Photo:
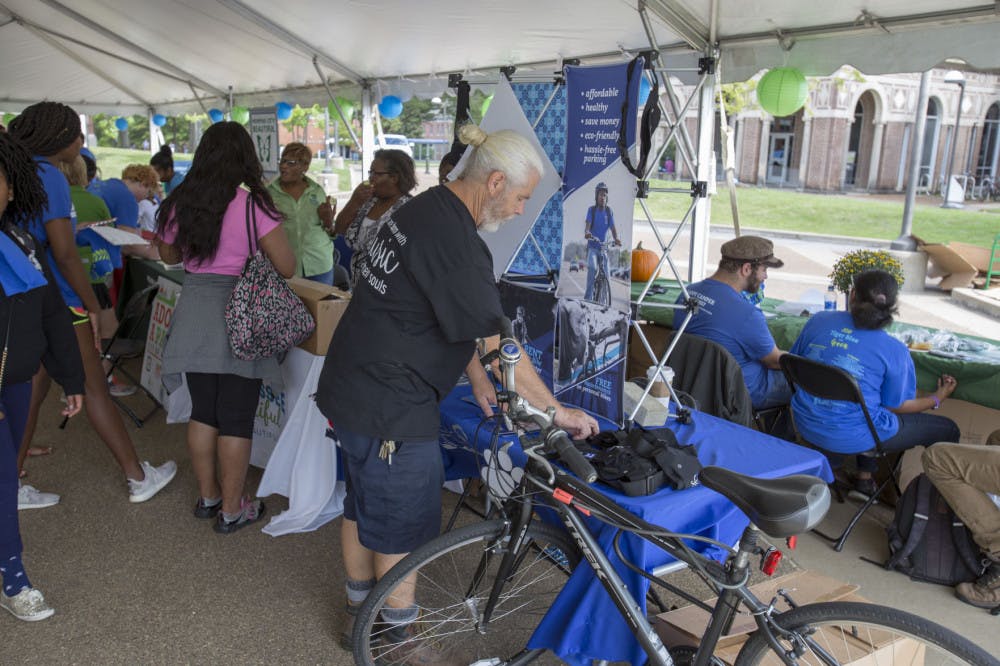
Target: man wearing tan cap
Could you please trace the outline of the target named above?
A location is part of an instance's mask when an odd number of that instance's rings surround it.
[[[756,236],[741,236],[722,244],[722,256],[717,271],[708,278],[688,286],[689,295],[700,305],[685,331],[709,339],[725,347],[739,363],[755,410],[789,403],[791,391],[778,365],[778,358],[785,352],[778,349],[768,329],[762,312],[741,295],[741,291],[756,293],[767,277],[768,268],[781,268],[784,262],[774,256],[772,241]],[[674,312],[675,329],[681,325],[687,312],[680,310]],[[683,293],[677,303],[683,302]]]

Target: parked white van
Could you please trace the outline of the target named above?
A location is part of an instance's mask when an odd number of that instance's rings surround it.
[[[383,134],[385,135],[375,137],[375,145],[376,149],[393,149],[402,151],[412,158],[413,154],[412,148],[407,137],[403,135],[393,134]]]

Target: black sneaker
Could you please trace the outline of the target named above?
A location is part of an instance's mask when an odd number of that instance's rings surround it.
[[[203,498],[199,498],[193,510],[193,514],[196,518],[203,519],[208,519],[215,518],[221,509],[222,504],[221,500],[210,506],[205,504]]]
[[[353,632],[360,604],[354,604],[346,603],[346,618],[342,630],[340,641],[340,646],[345,650],[349,652],[353,652]]]
[[[229,521],[225,519],[223,512],[218,512],[216,522],[213,528],[216,532],[223,534],[229,534],[258,521],[266,514],[266,507],[261,500],[251,500],[245,497],[241,502],[241,511],[237,520]]]

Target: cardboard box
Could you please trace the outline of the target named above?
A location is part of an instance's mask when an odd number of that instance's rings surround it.
[[[937,287],[949,291],[957,287],[969,287],[973,285],[973,281],[980,273],[985,274],[988,270],[989,258],[989,250],[986,248],[956,241],[952,241],[946,244],[934,243],[927,243],[915,236],[919,248],[927,254],[930,262],[926,275],[931,278],[942,277]]]
[[[307,307],[316,322],[316,327],[312,335],[298,346],[307,352],[318,355],[325,355],[336,327],[346,309],[350,299],[350,294],[339,289],[306,279],[296,277],[288,279],[289,285]]]
[[[812,571],[798,571],[753,585],[750,589],[761,601],[768,602],[773,598],[779,588],[787,589],[797,604],[842,600],[850,597],[858,590],[858,586],[834,579]],[[697,646],[708,625],[710,614],[697,606],[687,606],[658,615],[653,626],[667,646],[688,645]],[[732,664],[742,645],[756,628],[753,617],[742,608],[732,624],[730,632],[719,639],[715,655],[728,664]],[[781,610],[789,610],[785,602],[779,601],[777,608]],[[710,604],[714,603],[714,598],[706,601]]]

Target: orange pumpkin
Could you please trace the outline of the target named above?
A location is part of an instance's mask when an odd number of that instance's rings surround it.
[[[646,282],[652,277],[657,268],[659,262],[659,258],[655,252],[643,248],[640,241],[631,254],[631,280],[634,282]]]

